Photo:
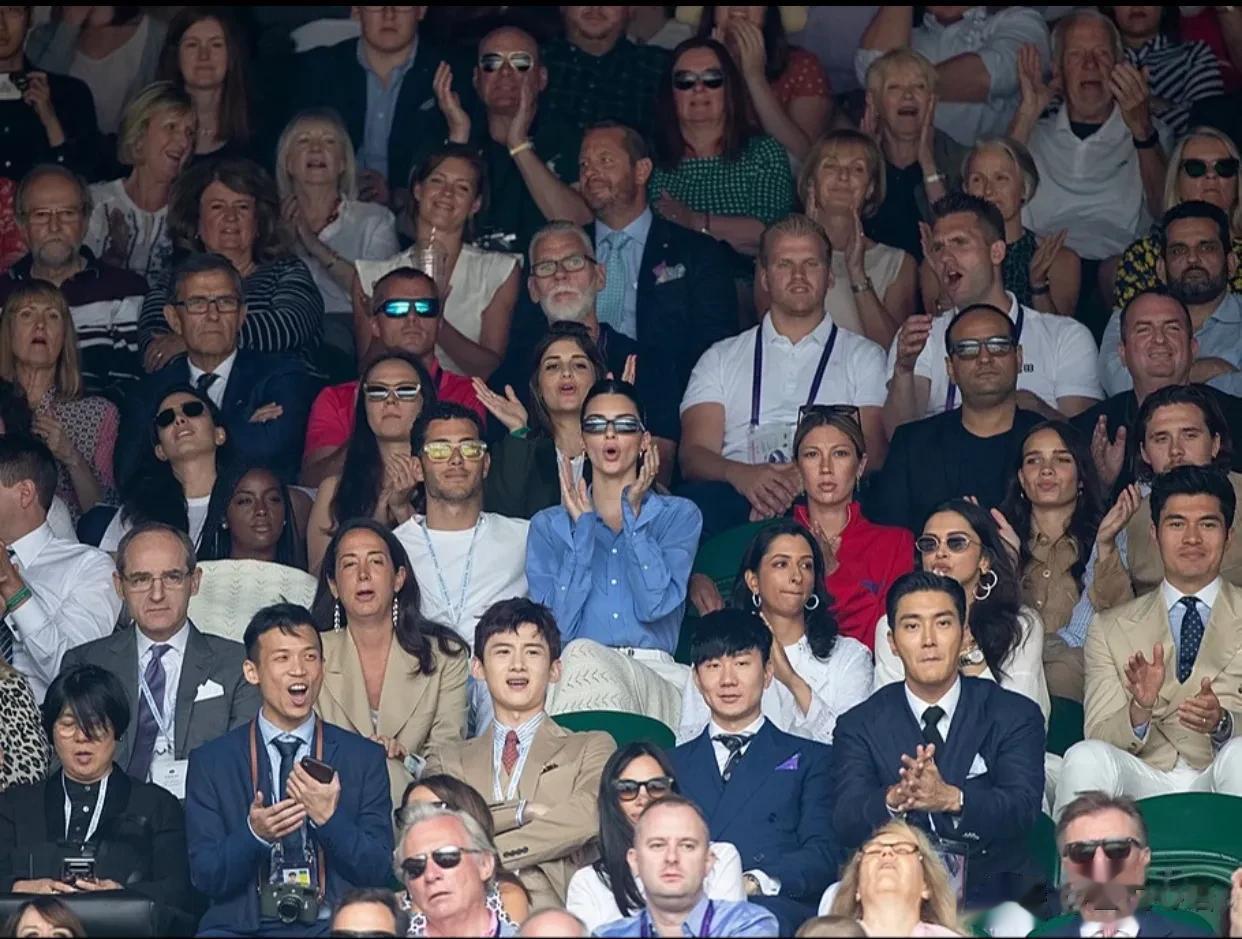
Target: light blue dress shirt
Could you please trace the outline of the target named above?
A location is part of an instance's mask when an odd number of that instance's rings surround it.
[[[518,758],[510,778],[510,782],[520,779],[527,761],[534,738],[546,715],[541,711],[518,727],[510,728],[493,718],[493,769],[494,801],[499,802],[509,801],[507,794],[502,788],[502,765],[504,745],[508,733],[511,729],[518,735]]]
[[[606,276],[610,279],[620,275],[624,281],[623,317],[620,324],[612,324],[617,330],[637,341],[637,285],[642,259],[652,222],[652,211],[648,207],[633,221],[620,231],[630,238],[623,250],[625,269],[622,273],[607,269]],[[603,221],[596,219],[595,256],[601,260],[604,256],[603,240],[614,232]]]
[[[394,121],[397,103],[405,76],[413,63],[418,49],[418,39],[416,35],[407,59],[390,73],[386,87],[367,62],[363,49],[363,40],[359,38],[357,46],[357,57],[366,77],[366,110],[364,118],[363,142],[357,156],[360,167],[377,171],[387,180],[388,174],[388,143]]]
[[[622,499],[622,530],[614,533],[594,511],[584,512],[575,525],[562,505],[539,511],[531,521],[527,544],[527,578],[530,598],[551,607],[565,642],[585,637],[610,647],[653,649],[674,653],[683,616],[689,578],[702,526],[700,509],[687,499],[649,493],[636,518],[627,498]]]
[[[295,763],[305,756],[311,755],[316,717],[313,711],[302,725],[291,732],[283,731],[267,720],[260,709],[258,716],[258,728],[268,756],[270,773],[269,786],[264,788],[268,805],[275,804],[279,799],[279,771],[281,759],[280,752],[274,745],[275,738],[286,736],[294,736],[300,740],[301,744],[295,754]],[[259,837],[251,825],[250,830],[256,839],[269,848],[272,844]]]
[[[711,901],[703,894],[682,923],[681,935],[687,937],[774,937],[779,935],[778,921],[774,915],[763,907],[746,901]],[[645,908],[637,915],[612,922],[598,928],[595,935],[602,937],[634,937],[659,935]],[[708,929],[703,929],[710,910],[710,921],[706,923]]]

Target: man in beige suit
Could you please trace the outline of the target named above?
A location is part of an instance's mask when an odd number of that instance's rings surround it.
[[[1234,490],[1221,472],[1196,466],[1182,466],[1155,478],[1151,495],[1153,530],[1165,574],[1156,590],[1097,616],[1089,628],[1085,650],[1086,674],[1086,740],[1067,751],[1058,785],[1054,818],[1082,791],[1095,790],[1138,798],[1169,792],[1197,790],[1242,795],[1242,676],[1242,591],[1221,578],[1221,565],[1229,544],[1236,505]]]
[[[530,600],[517,598],[494,603],[480,618],[476,628],[472,674],[487,685],[495,713],[492,727],[466,743],[436,748],[428,757],[428,772],[445,772],[472,785],[489,800],[502,864],[518,875],[532,896],[531,908],[563,906],[569,879],[576,869],[589,861],[587,845],[598,834],[597,799],[602,770],[615,745],[609,734],[597,732],[574,733],[560,728],[544,711],[548,683],[560,679],[560,631],[549,609]]]

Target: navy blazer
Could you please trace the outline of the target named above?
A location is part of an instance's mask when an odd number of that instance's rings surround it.
[[[961,815],[935,814],[934,829],[944,837],[966,843],[968,850],[966,893],[968,901],[990,903],[1018,899],[1039,878],[1027,852],[1027,838],[1041,809],[1044,786],[1045,731],[1041,712],[1035,703],[988,680],[962,676],[960,696],[943,750],[934,757],[938,771],[948,783],[964,790],[964,810]],[[902,755],[912,756],[924,741],[921,728],[909,706],[902,681],[885,686],[840,717],[833,735],[837,763],[835,829],[846,848],[855,849],[892,817],[884,801],[888,788],[898,782]],[[910,813],[907,819],[925,830],[931,830],[928,813]],[[986,772],[967,778],[977,755],[986,763]]]
[[[1159,913],[1148,910],[1134,913],[1139,925],[1138,937],[1210,936],[1215,934],[1211,931],[1193,925],[1172,920]],[[1074,915],[1055,929],[1040,934],[1049,937],[1080,937],[1083,922],[1081,915]]]
[[[212,902],[199,927],[254,931],[260,923],[258,884],[260,875],[266,876],[271,852],[249,830],[248,813],[254,797],[249,759],[251,724],[246,724],[192,751],[188,768],[185,813],[191,883]],[[337,809],[326,825],[315,828],[315,836],[325,853],[327,902],[333,907],[351,887],[389,887],[392,874],[393,833],[390,789],[384,751],[379,745],[324,721],[323,726],[323,759],[340,775],[341,793]],[[270,764],[260,736],[258,751],[258,780],[267,804],[272,804]]]
[[[839,854],[833,831],[832,747],[779,731],[770,720],[765,720],[734,770],[728,785],[722,781],[708,729],[696,738],[674,749],[671,756],[680,792],[700,807],[709,821],[711,840],[731,842],[741,855],[743,870],[758,869],[781,881],[781,896],[815,906],[825,888],[836,879]]]
[[[278,473],[285,481],[294,482],[299,472],[308,415],[319,385],[296,356],[239,349],[223,397],[222,415],[234,457],[264,465]],[[169,387],[190,383],[188,359],[184,354],[140,382],[126,395],[115,453],[115,478],[121,491],[150,460],[152,424],[155,409]],[[271,421],[253,424],[249,417],[259,408],[273,402],[284,408],[282,416]]]

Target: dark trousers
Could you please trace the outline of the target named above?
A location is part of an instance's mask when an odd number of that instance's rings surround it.
[[[711,538],[727,530],[748,523],[751,506],[748,501],[727,483],[718,481],[707,482],[698,481],[683,483],[678,490],[677,494],[695,503],[702,513],[703,521],[701,542],[705,542]]]

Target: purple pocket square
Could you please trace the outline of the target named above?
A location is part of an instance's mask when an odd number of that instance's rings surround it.
[[[774,771],[795,771],[798,769],[799,761],[799,753],[796,753],[784,762],[776,767]]]

